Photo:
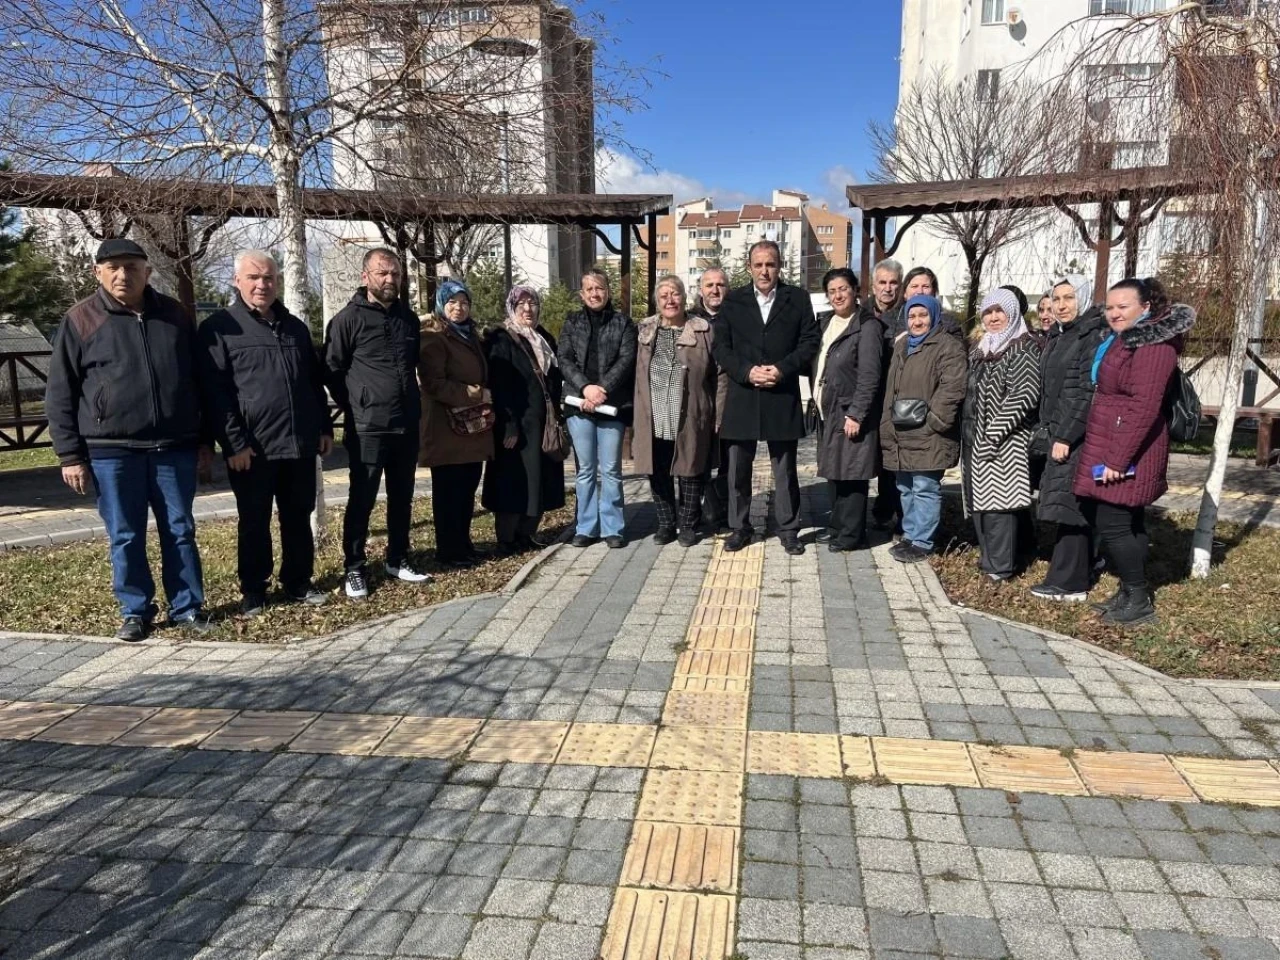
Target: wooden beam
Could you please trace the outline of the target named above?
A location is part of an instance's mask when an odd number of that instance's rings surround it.
[[[632,252],[631,231],[624,226],[621,232],[620,273],[620,299],[622,304],[621,311],[629,316],[631,312],[632,268]]]
[[[657,214],[649,214],[647,218],[648,236],[648,242],[646,248],[648,270],[646,279],[648,312],[651,316],[657,314],[656,293],[657,269]]]

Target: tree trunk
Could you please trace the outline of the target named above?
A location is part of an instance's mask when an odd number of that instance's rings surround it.
[[[962,323],[962,330],[968,331],[974,319],[979,305],[982,276],[985,263],[985,257],[979,256],[973,248],[966,246],[962,248],[967,260],[968,283],[966,293],[966,313]]]
[[[1192,546],[1191,577],[1205,579],[1210,573],[1213,539],[1242,385],[1249,339],[1265,307],[1269,264],[1266,257],[1260,254],[1252,255],[1246,293],[1237,303],[1232,339],[1225,375],[1225,380],[1211,458]],[[1262,251],[1268,248],[1271,212],[1267,194],[1260,189],[1256,160],[1245,190],[1246,201],[1244,208],[1249,222],[1244,225],[1247,250]]]

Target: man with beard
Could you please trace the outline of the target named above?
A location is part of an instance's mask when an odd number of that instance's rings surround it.
[[[728,449],[726,444],[717,438],[718,462],[714,478],[709,480],[704,494],[703,513],[712,532],[718,532],[727,527],[728,479]],[[705,270],[700,279],[698,302],[689,313],[713,323],[728,293],[729,281],[726,271],[719,267],[713,267]],[[716,394],[716,427],[718,435],[723,418],[728,386],[728,376],[720,370]]]

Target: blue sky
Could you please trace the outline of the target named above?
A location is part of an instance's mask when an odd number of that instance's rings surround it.
[[[680,200],[711,193],[723,207],[767,198],[774,187],[799,189],[844,210],[842,184],[864,180],[871,161],[864,131],[869,118],[890,119],[896,102],[901,14],[901,0],[596,0],[591,6],[603,13],[616,43],[605,55],[660,71],[646,97],[649,109],[620,118],[624,140],[649,153],[652,166],[633,163],[625,155],[601,170],[601,188],[614,192],[671,192]]]

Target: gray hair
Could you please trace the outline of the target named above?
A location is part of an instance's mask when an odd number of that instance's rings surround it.
[[[883,270],[894,273],[900,282],[904,275],[904,269],[901,263],[891,258],[886,258],[877,263],[872,272],[872,276]]]
[[[704,279],[710,274],[717,273],[723,277],[727,286],[729,282],[729,276],[727,272],[723,267],[713,266],[704,270],[699,279],[699,287],[703,279]]]
[[[245,249],[237,252],[234,257],[233,264],[233,273],[239,276],[242,266],[248,261],[266,264],[271,266],[275,274],[279,275],[279,266],[273,255],[266,251],[259,249]]]
[[[780,267],[781,267],[783,262],[779,244],[773,240],[765,239],[757,241],[750,246],[747,256],[748,264],[757,249],[766,248],[772,249],[776,256]]]
[[[656,295],[657,291],[664,287],[672,287],[676,288],[683,299],[687,299],[687,290],[683,281],[677,276],[673,274],[666,274],[657,279],[654,289]]]

